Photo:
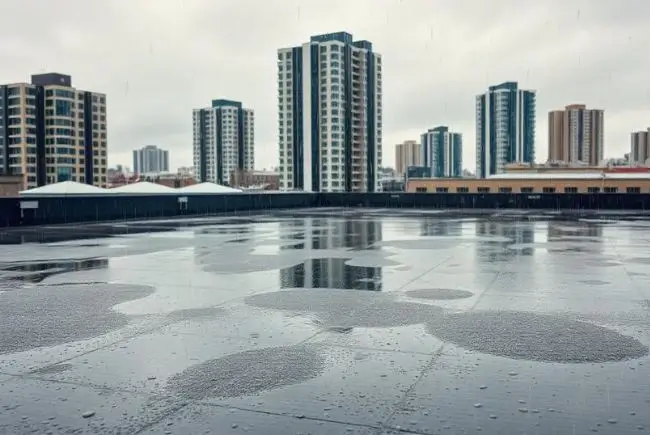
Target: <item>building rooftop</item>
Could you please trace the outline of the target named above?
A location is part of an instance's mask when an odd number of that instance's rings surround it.
[[[599,171],[591,172],[573,171],[561,172],[557,171],[541,172],[533,172],[515,171],[506,173],[491,175],[488,179],[494,180],[503,179],[507,180],[520,179],[563,179],[627,179],[650,179],[650,172],[645,171],[641,172],[615,172]]]
[[[581,219],[526,210],[496,211],[470,217],[452,216],[438,210],[334,209],[285,210],[258,216],[145,221],[2,230],[0,241],[0,433],[261,434],[398,434],[473,433],[506,434],[591,433],[630,434],[650,427],[646,401],[650,385],[650,331],[649,224],[647,220]]]

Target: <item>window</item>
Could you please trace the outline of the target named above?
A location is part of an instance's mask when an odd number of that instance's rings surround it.
[[[425,187],[416,187],[416,192],[419,193],[425,193],[427,192],[427,188]]]
[[[512,188],[510,187],[499,187],[499,193],[512,193]]]
[[[542,191],[544,192],[542,193],[555,193],[556,191],[555,187],[543,187]]]
[[[627,187],[626,190],[627,193],[640,193],[641,191],[640,187]]]
[[[588,187],[587,190],[588,193],[599,193],[600,191],[600,187]]]
[[[605,187],[604,190],[605,193],[616,193],[618,192],[618,188],[616,187]]]
[[[478,193],[490,193],[490,188],[488,187],[478,187],[477,189]]]
[[[534,192],[534,188],[532,187],[521,187],[520,190],[521,193],[532,193]]]
[[[436,193],[448,193],[448,188],[446,187],[436,187]]]
[[[469,192],[469,188],[467,187],[457,187],[456,190],[457,193],[467,193]]]
[[[564,193],[577,193],[578,191],[577,187],[565,187],[564,189]]]

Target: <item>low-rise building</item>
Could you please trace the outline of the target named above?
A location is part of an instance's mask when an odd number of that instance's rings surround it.
[[[13,174],[11,175],[0,175],[0,196],[18,196],[20,191],[23,191],[25,188],[25,177],[21,174]]]
[[[230,181],[230,186],[237,188],[255,188],[261,190],[279,190],[280,178],[278,173],[274,171],[258,170],[245,170],[237,169],[231,172]]]
[[[597,171],[572,171],[512,172],[499,174],[483,179],[447,179],[443,178],[423,179],[408,179],[407,192],[434,193],[526,193],[532,194],[547,193],[650,193],[650,172],[647,167],[644,171],[630,171],[624,169],[639,169],[637,168],[614,168]]]

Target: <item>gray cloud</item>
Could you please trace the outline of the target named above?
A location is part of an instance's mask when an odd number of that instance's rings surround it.
[[[538,92],[537,159],[546,158],[546,119],[548,110],[579,102],[606,109],[606,156],[618,156],[628,151],[630,131],[650,125],[650,88],[647,83],[650,4],[643,0],[629,0],[622,4],[604,0],[524,2],[512,0],[359,0],[353,1],[277,0],[266,2],[258,0],[113,0],[105,3],[80,0],[41,1],[7,0],[0,2],[0,54],[3,60],[0,82],[26,81],[34,72],[55,71],[72,74],[75,86],[108,93],[110,163],[130,163],[130,149],[153,143],[170,149],[174,166],[191,164],[191,110],[219,97],[238,99],[256,110],[257,167],[274,166],[276,157],[276,48],[302,44],[315,34],[346,29],[360,39],[369,39],[384,57],[384,152],[386,163],[393,164],[393,144],[417,136],[431,126],[446,124],[464,134],[466,166],[474,167],[474,97],[492,84],[512,79]]]

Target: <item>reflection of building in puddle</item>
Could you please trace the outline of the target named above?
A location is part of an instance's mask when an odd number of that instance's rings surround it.
[[[547,240],[551,243],[555,243],[562,244],[563,247],[558,248],[559,251],[592,252],[599,252],[604,248],[603,239],[603,226],[594,224],[585,224],[573,222],[552,222],[548,224],[547,233]]]
[[[349,266],[345,264],[348,259],[340,258],[324,258],[322,259],[309,259],[298,265],[280,270],[280,283],[282,288],[335,288],[348,289],[381,290],[382,267],[365,267]],[[295,222],[291,222],[291,228],[304,233],[304,242],[299,245],[290,245],[282,246],[280,250],[299,249],[306,251],[304,257],[310,257],[310,251],[315,251],[327,249],[345,249],[354,251],[375,249],[372,245],[380,241],[382,236],[381,227],[381,222],[373,220],[339,220],[306,218],[301,220],[302,226],[296,226]]]
[[[461,234],[463,222],[458,220],[453,220],[441,219],[437,220],[425,221],[421,223],[420,236],[447,236]]]
[[[323,259],[313,259],[307,260],[303,263],[280,271],[280,288],[326,288],[366,290],[381,291],[382,287],[381,280],[381,268],[360,267],[345,265],[346,259],[334,258],[327,258]]]
[[[32,283],[39,283],[51,276],[64,273],[74,272],[95,269],[103,269],[108,268],[109,260],[104,258],[99,259],[75,260],[44,262],[24,263],[16,265],[11,265],[4,267],[0,267],[0,280],[11,280]]]
[[[304,242],[297,246],[282,246],[281,249],[331,249],[344,248],[358,250],[374,249],[372,245],[382,240],[381,222],[373,220],[355,220],[351,219],[339,220],[312,218],[306,218],[299,221],[280,223],[281,234],[290,234],[290,230],[304,234]],[[292,240],[287,237],[287,241]]]
[[[478,262],[487,264],[496,262],[509,261],[520,255],[533,255],[534,249],[513,250],[507,249],[507,246],[513,244],[532,244],[535,240],[535,230],[534,223],[524,222],[507,222],[503,221],[499,222],[483,220],[475,223],[475,233],[478,239],[476,243],[476,251]],[[489,237],[500,237],[512,240],[506,243],[500,242],[490,241]],[[480,240],[483,236],[486,240]]]

